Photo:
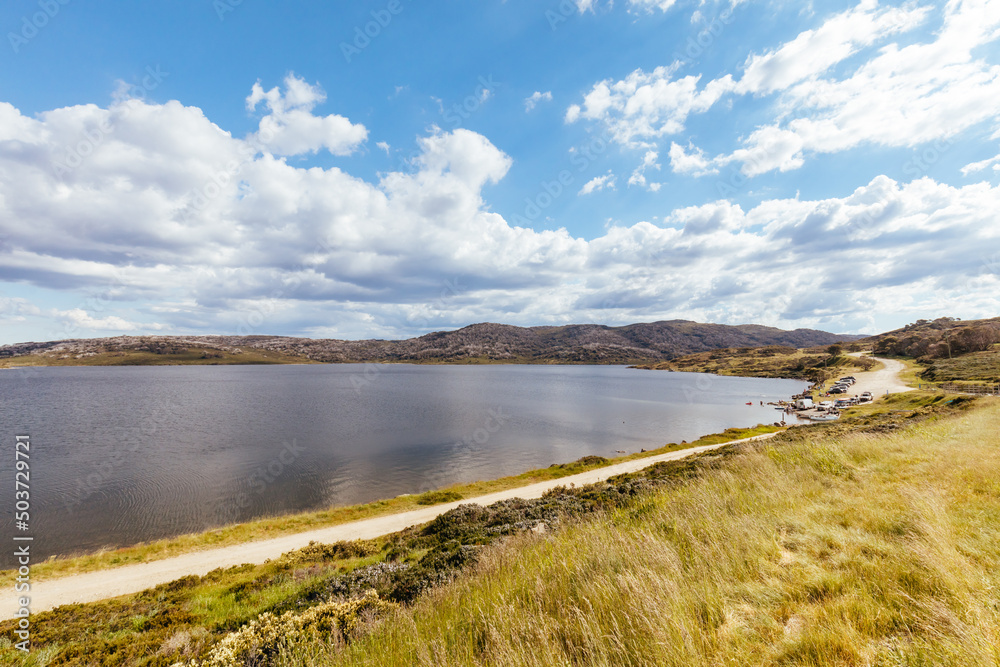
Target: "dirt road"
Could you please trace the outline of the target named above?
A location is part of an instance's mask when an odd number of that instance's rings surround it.
[[[773,437],[774,433],[716,445],[703,446],[626,462],[559,479],[494,493],[471,499],[299,533],[282,537],[199,551],[152,562],[33,582],[30,593],[32,614],[50,610],[60,605],[95,601],[137,592],[190,575],[203,575],[214,569],[249,563],[258,564],[292,550],[304,547],[311,541],[331,543],[343,540],[371,539],[430,521],[437,516],[463,503],[473,502],[484,505],[511,498],[537,498],[554,487],[573,484],[583,485],[601,481],[615,475],[640,470],[657,462],[675,460],[730,444]],[[0,620],[12,618],[17,609],[16,598],[12,588],[4,591],[0,608]]]
[[[292,550],[304,547],[311,541],[330,543],[342,540],[371,539],[427,522],[464,502],[474,502],[484,505],[510,498],[536,498],[556,486],[573,484],[582,485],[597,482],[618,474],[640,470],[657,462],[675,460],[737,442],[770,438],[774,433],[738,441],[694,448],[626,462],[564,478],[486,495],[467,501],[461,501],[314,530],[282,537],[199,551],[157,561],[53,579],[32,582],[30,610],[34,613],[50,610],[60,605],[95,601],[137,592],[189,575],[203,575],[214,569],[249,563],[258,564]],[[870,391],[876,397],[912,389],[899,380],[898,373],[906,367],[899,361],[879,359],[886,366],[881,370],[854,374],[858,381],[852,388],[852,394]],[[16,597],[12,587],[3,594],[0,604],[0,619],[11,619],[17,609]]]
[[[889,393],[899,393],[913,390],[913,388],[906,385],[900,380],[899,375],[907,367],[901,362],[896,360],[880,358],[874,358],[885,366],[881,370],[854,373],[857,381],[849,390],[846,396],[857,395],[867,391],[871,393],[873,397],[878,398]],[[850,356],[860,356],[859,352]]]

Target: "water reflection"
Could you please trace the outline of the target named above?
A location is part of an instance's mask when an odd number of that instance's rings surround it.
[[[781,415],[758,402],[785,398],[803,388],[797,381],[730,378],[588,366],[378,366],[342,366],[47,368],[21,374],[0,372],[0,407],[5,433],[26,432],[32,435],[32,495],[37,554],[42,557],[150,540],[257,517],[362,502],[478,479],[489,479],[592,454],[610,456],[616,450],[638,451],[732,427],[775,421]],[[13,460],[0,460],[0,484],[13,485]],[[10,528],[14,516],[8,510],[3,518]]]

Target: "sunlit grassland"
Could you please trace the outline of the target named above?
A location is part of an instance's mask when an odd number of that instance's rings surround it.
[[[1000,381],[1000,344],[993,346],[990,350],[968,353],[949,359],[935,359],[929,363],[929,367],[925,369],[920,381],[926,382],[930,379],[938,381],[950,381],[975,383],[980,382],[996,383]]]
[[[629,508],[585,520],[546,537],[528,534],[486,551],[471,575],[427,594],[412,606],[398,610],[371,634],[342,649],[303,645],[284,665],[996,665],[1000,657],[1000,402],[985,400],[981,407],[953,416],[883,433],[819,428],[795,429],[776,443],[744,446],[742,453],[691,482],[656,492]],[[906,397],[917,410],[931,398]]]

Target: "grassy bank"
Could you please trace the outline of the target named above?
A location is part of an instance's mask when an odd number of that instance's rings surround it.
[[[762,425],[752,428],[736,428],[705,436],[691,443],[671,443],[653,450],[612,458],[589,456],[575,462],[552,466],[498,479],[457,485],[419,495],[406,495],[365,504],[333,508],[312,512],[271,517],[177,537],[89,554],[52,559],[32,566],[32,576],[36,581],[85,572],[159,560],[202,549],[226,546],[287,535],[415,509],[429,505],[464,499],[472,500],[483,495],[561,478],[627,461],[689,448],[722,443],[781,430],[775,426]],[[11,586],[16,576],[15,570],[0,571],[0,586]]]
[[[920,376],[921,381],[949,382],[990,383],[1000,383],[1000,345],[995,345],[989,350],[969,353],[951,358],[936,359],[927,361]]]
[[[885,418],[868,426],[795,429],[766,444],[747,446],[695,480],[656,491],[634,503],[546,537],[527,533],[483,552],[472,575],[428,594],[413,605],[395,610],[382,624],[346,645],[301,644],[279,665],[328,665],[993,665],[1000,664],[1000,467],[999,404],[995,401],[961,414],[908,426]]]
[[[729,348],[682,356],[667,362],[637,365],[639,369],[708,373],[731,376],[799,379],[813,381],[836,377],[851,372],[877,369],[882,366],[877,361],[840,354],[831,355],[827,348],[816,348],[800,349],[778,346],[768,346],[759,348]]]

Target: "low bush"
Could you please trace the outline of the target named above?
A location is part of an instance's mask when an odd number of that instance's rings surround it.
[[[392,603],[380,599],[373,590],[362,597],[342,602],[330,602],[315,606],[301,613],[287,612],[279,616],[269,613],[264,613],[239,630],[228,635],[213,648],[205,660],[193,660],[186,663],[176,663],[174,667],[253,667],[269,663],[280,655],[282,651],[300,643],[320,641],[337,644],[350,641],[359,627],[380,617],[393,607]]]

